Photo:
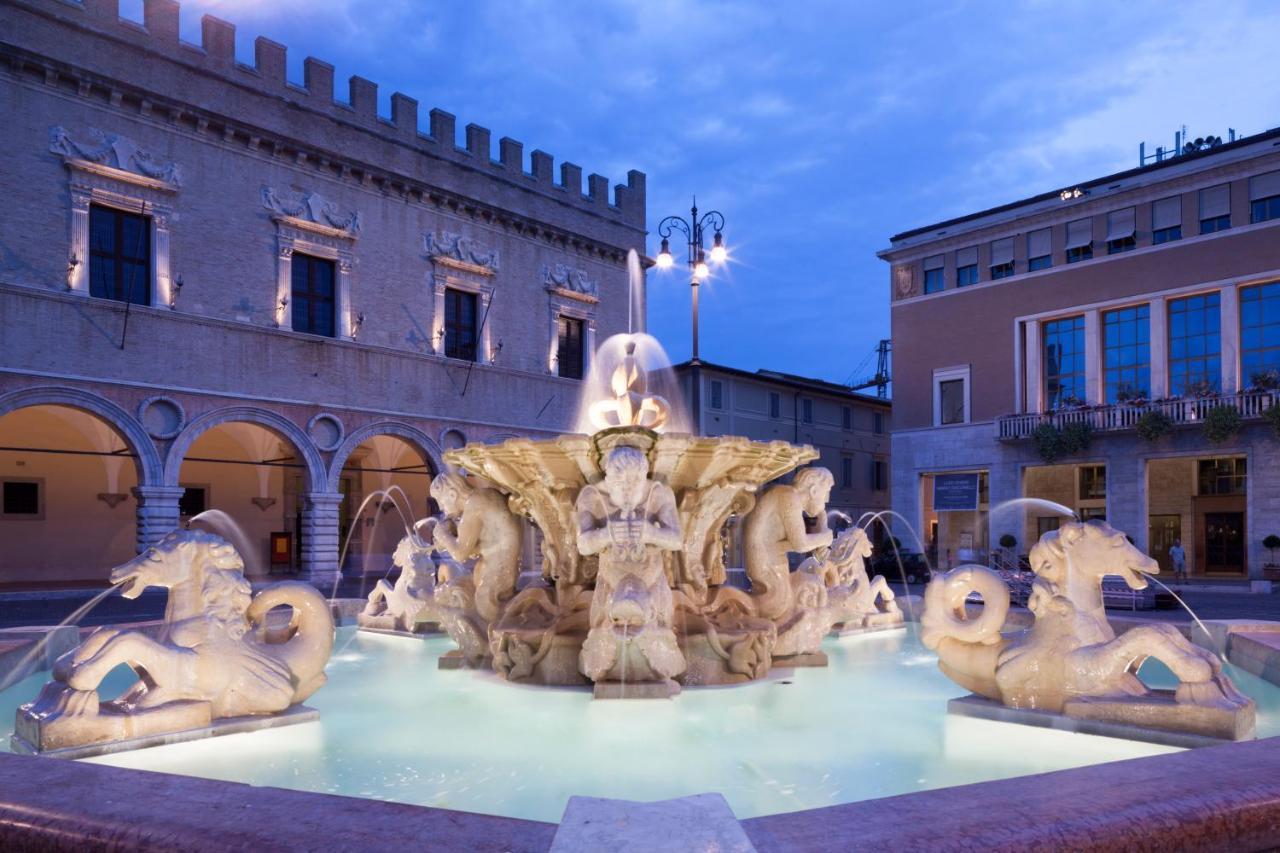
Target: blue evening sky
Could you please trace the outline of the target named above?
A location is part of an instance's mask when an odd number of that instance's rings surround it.
[[[289,77],[300,82],[305,55],[334,63],[341,98],[350,74],[377,81],[384,115],[393,90],[418,98],[423,127],[433,106],[456,114],[459,128],[474,121],[501,135],[540,149],[622,183],[629,167],[647,172],[651,254],[657,252],[656,223],[669,212],[687,214],[691,195],[724,213],[735,264],[703,289],[701,357],[750,370],[763,367],[837,381],[874,371],[864,360],[888,328],[888,269],[874,254],[896,232],[1135,166],[1140,141],[1168,146],[1183,123],[1192,135],[1254,133],[1280,124],[1280,3],[1177,0],[1110,2],[840,2],[836,0],[681,2],[674,0],[479,0],[444,2],[386,0],[186,0],[181,14],[184,39],[199,42],[199,16],[208,12],[236,23],[239,56],[251,63],[253,37],[261,34],[289,46]],[[650,326],[676,362],[689,356],[689,291],[686,275],[650,273]],[[122,14],[140,17],[141,0],[122,0]]]

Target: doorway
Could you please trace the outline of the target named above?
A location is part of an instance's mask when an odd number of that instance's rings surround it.
[[[1149,519],[1149,554],[1158,562],[1161,573],[1172,573],[1173,566],[1168,550],[1173,546],[1174,542],[1182,538],[1181,523],[1181,515],[1163,515],[1151,515]]]
[[[1243,574],[1245,570],[1245,516],[1243,512],[1206,512],[1204,516],[1204,541],[1205,569],[1206,573]]]

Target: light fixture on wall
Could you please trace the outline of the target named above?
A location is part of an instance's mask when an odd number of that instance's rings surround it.
[[[491,348],[489,355],[489,361],[492,365],[496,363],[499,355],[503,348],[503,341],[500,337],[495,347]]]
[[[72,290],[76,270],[81,263],[75,253],[72,253],[68,259],[67,276],[67,289]]]
[[[173,281],[171,287],[169,302],[169,306],[171,310],[176,308],[177,301],[184,284],[182,275],[177,275]]]
[[[358,313],[352,325],[350,337],[353,341],[356,340],[365,320],[365,315],[362,313]]]
[[[128,495],[121,493],[97,493],[97,499],[107,504],[112,510],[120,503],[127,499]]]
[[[277,328],[281,327],[283,323],[284,312],[289,303],[289,299],[288,295],[284,295],[279,300],[276,312],[276,319],[275,324]]]
[[[276,499],[269,497],[254,497],[250,499],[253,504],[257,506],[260,510],[264,512],[276,503]]]

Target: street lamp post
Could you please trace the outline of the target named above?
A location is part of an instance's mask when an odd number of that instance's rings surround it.
[[[660,270],[674,267],[674,258],[671,252],[669,237],[678,230],[687,237],[687,261],[691,274],[692,332],[691,375],[691,414],[695,431],[701,434],[701,398],[699,340],[699,284],[711,275],[707,261],[720,266],[728,257],[723,238],[724,218],[719,211],[709,211],[699,217],[695,196],[689,221],[675,215],[664,218],[657,227],[662,244],[656,262]],[[705,249],[704,234],[707,227],[713,231],[713,242],[709,253]]]

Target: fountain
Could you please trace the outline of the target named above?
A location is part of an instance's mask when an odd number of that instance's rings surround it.
[[[357,617],[357,624],[361,630],[399,635],[417,635],[439,631],[439,620],[434,601],[436,584],[437,566],[432,557],[432,546],[421,539],[416,530],[408,533],[398,544],[392,558],[393,566],[401,571],[394,584],[380,578],[367,598],[367,604]]]
[[[590,432],[548,440],[512,439],[496,446],[475,443],[445,454],[455,470],[438,475],[431,490],[444,512],[434,526],[434,546],[458,564],[475,566],[436,586],[435,602],[441,623],[458,647],[440,660],[443,667],[490,667],[510,681],[547,685],[593,685],[596,697],[668,697],[686,686],[742,683],[764,677],[773,665],[824,665],[820,644],[837,624],[854,631],[902,623],[884,580],[873,587],[861,562],[871,552],[863,530],[849,530],[835,544],[825,518],[833,476],[823,468],[801,468],[792,484],[765,486],[817,457],[812,447],[731,437],[697,437],[675,430],[685,418],[659,389],[679,393],[661,348],[647,335],[627,334],[611,337],[599,348],[583,395],[580,420]],[[723,560],[727,521],[734,515],[744,516],[750,593],[727,586]],[[528,516],[543,533],[542,578],[517,591],[520,515]],[[789,571],[788,551],[812,556],[798,572]]]
[[[1192,644],[1172,625],[1159,623],[1134,627],[1117,637],[1104,612],[1101,585],[1104,575],[1119,575],[1133,589],[1146,587],[1146,576],[1158,573],[1158,564],[1103,521],[1070,522],[1044,535],[1029,553],[1035,577],[1027,606],[1036,620],[1028,629],[1003,632],[1010,601],[1009,590],[1000,576],[980,565],[961,566],[934,578],[926,588],[921,639],[927,648],[936,650],[942,672],[975,695],[952,701],[952,710],[970,715],[1061,727],[1065,718],[1075,730],[1193,745],[1215,740],[1243,740],[1254,736],[1255,710],[1253,701],[1236,690],[1215,654]],[[1151,690],[1138,679],[1137,670],[1149,656],[1165,664],[1179,680],[1175,690]],[[982,615],[968,619],[965,603],[974,592],[983,600]],[[1168,738],[1152,732],[1177,733],[1179,737]]]

